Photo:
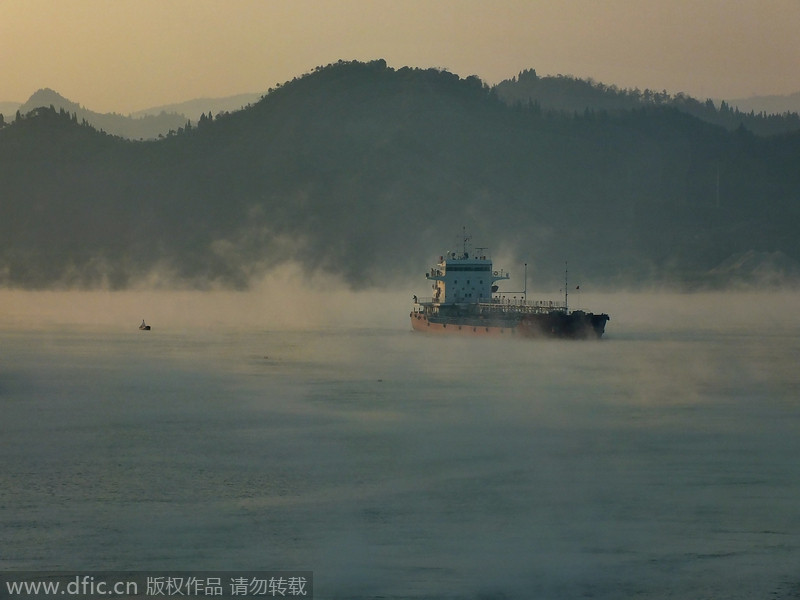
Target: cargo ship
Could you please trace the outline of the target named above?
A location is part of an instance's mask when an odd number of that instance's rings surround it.
[[[565,272],[564,301],[537,300],[529,301],[527,297],[527,265],[524,290],[520,292],[499,292],[498,282],[510,279],[509,273],[494,269],[492,261],[484,252],[486,248],[478,248],[476,256],[470,256],[465,242],[463,252],[450,252],[439,258],[439,262],[426,273],[426,279],[432,283],[433,296],[426,298],[413,297],[414,307],[410,314],[412,330],[422,332],[475,336],[583,339],[600,339],[610,318],[607,314],[596,314],[579,310],[570,311],[568,307],[567,277]]]

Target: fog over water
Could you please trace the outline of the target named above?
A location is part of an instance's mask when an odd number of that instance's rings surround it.
[[[719,294],[570,294],[570,307],[608,312],[612,317],[602,342],[449,339],[410,332],[410,297],[425,287],[350,294],[329,281],[308,291],[288,272],[250,292],[0,292],[0,540],[0,570],[311,569],[318,598],[795,598],[800,596],[800,378],[800,294],[792,292]],[[136,330],[143,317],[154,327],[149,333]]]

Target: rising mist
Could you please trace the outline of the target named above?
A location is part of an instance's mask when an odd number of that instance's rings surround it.
[[[247,289],[277,266],[299,262],[308,273],[324,272],[340,277],[355,289],[394,286],[426,268],[431,258],[447,251],[452,236],[467,227],[477,244],[507,250],[516,264],[536,260],[541,285],[557,287],[565,260],[585,270],[584,282],[609,289],[658,283],[691,289],[726,286],[734,278],[750,285],[786,285],[800,280],[800,247],[793,224],[798,222],[798,134],[759,137],[743,127],[731,132],[666,105],[616,111],[588,110],[580,114],[542,109],[535,104],[508,105],[476,77],[462,78],[440,70],[394,69],[379,61],[332,64],[271,90],[261,101],[241,111],[206,118],[158,141],[134,142],[103,134],[64,110],[40,108],[0,131],[0,286],[29,289],[92,288],[129,289],[158,273],[169,273],[171,287]]]

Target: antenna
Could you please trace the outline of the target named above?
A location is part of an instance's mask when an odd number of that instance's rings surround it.
[[[462,235],[463,243],[463,256],[467,256],[466,246],[467,248],[467,242],[470,241],[472,236],[466,234],[466,227],[462,225],[462,231],[463,237]]]
[[[523,295],[524,303],[527,304],[527,263],[524,263],[524,284]]]
[[[565,261],[565,285],[564,289],[565,293],[565,310],[567,313],[569,312],[568,307],[568,261]]]

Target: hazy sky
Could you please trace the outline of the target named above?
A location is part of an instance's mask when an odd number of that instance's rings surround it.
[[[524,68],[535,68],[539,74],[570,74],[620,86],[683,91],[701,99],[800,92],[800,0],[187,0],[0,0],[0,55],[3,61],[0,101],[24,101],[38,88],[49,87],[92,110],[123,113],[199,97],[214,97],[261,91],[338,59],[386,59],[390,66],[441,67],[462,76],[477,75],[490,85],[515,75]]]

